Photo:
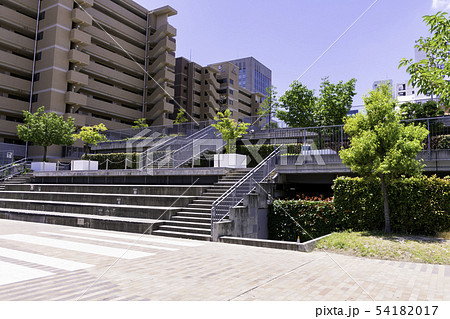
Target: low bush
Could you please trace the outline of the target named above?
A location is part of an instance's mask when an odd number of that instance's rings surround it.
[[[268,217],[269,233],[269,238],[275,240],[296,241],[299,236],[301,241],[304,242],[332,232],[339,228],[333,203],[328,201],[289,200],[276,200],[273,205]]]
[[[236,149],[237,154],[247,155],[251,160],[247,166],[250,167],[255,167],[258,163],[253,154],[257,153],[264,159],[273,152],[276,148],[280,146],[280,144],[262,144],[258,145],[237,145],[237,151]],[[301,153],[301,144],[285,144],[286,150],[288,154],[292,154],[296,155]]]
[[[98,161],[99,163],[99,170],[112,169],[125,169],[125,161],[127,158],[127,169],[134,169],[138,168],[139,153],[112,153],[110,154],[93,154],[83,155],[82,159]]]

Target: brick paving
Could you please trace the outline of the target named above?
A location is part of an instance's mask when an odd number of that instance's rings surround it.
[[[217,243],[185,240],[145,235],[145,239],[154,239],[160,242],[137,241],[141,245],[130,247],[134,251],[148,253],[144,258],[120,259],[110,256],[42,245],[37,242],[21,242],[4,235],[21,234],[113,248],[125,249],[138,238],[138,234],[126,234],[132,241],[119,237],[125,233],[90,230],[86,233],[72,232],[86,229],[36,223],[0,220],[0,247],[92,265],[88,268],[71,271],[59,269],[55,266],[42,265],[0,255],[0,262],[10,265],[10,273],[2,276],[14,275],[14,266],[45,271],[52,275],[0,285],[0,300],[208,300],[314,300],[403,301],[450,300],[450,265],[436,265],[379,260],[316,252],[308,253]],[[152,245],[171,250],[156,249]]]

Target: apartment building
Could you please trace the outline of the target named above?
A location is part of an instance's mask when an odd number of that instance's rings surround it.
[[[176,110],[180,107],[184,108],[191,120],[202,121],[212,119],[216,116],[217,112],[230,109],[232,113],[232,118],[238,120],[257,115],[257,111],[265,95],[258,92],[252,92],[244,88],[239,85],[239,68],[233,63],[227,62],[212,64],[204,67],[183,57],[178,57],[176,61],[175,94]],[[172,115],[173,119],[177,112]]]
[[[169,116],[174,110],[173,102],[175,74],[176,29],[168,23],[168,18],[178,13],[169,6],[150,11],[130,0],[2,0],[0,4],[0,149],[7,149],[21,143],[17,137],[17,124],[22,122],[22,110],[34,111],[41,106],[45,106],[46,110],[73,117],[77,126],[92,125],[103,123],[110,129],[127,129],[137,118],[146,118],[151,125],[164,125],[172,123]],[[62,157],[62,148],[54,147],[49,152],[50,159]],[[30,151],[31,157],[38,152]]]
[[[270,87],[272,83],[272,73],[270,69],[256,59],[252,57],[248,57],[227,61],[235,65],[239,68],[239,85],[244,88],[252,92],[258,92],[266,95],[266,88]]]

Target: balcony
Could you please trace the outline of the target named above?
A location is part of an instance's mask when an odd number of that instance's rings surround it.
[[[169,52],[165,52],[165,53],[161,55],[153,62],[151,64],[149,67],[149,73],[153,75],[155,74],[165,67],[174,67],[176,63],[175,57],[169,54]]]
[[[174,109],[174,105],[170,103],[169,103],[164,99],[154,105],[152,109],[147,113],[147,117],[153,120],[158,120],[156,119],[160,118],[163,113],[173,113]]]
[[[176,28],[175,28],[169,24],[165,24],[157,29],[154,34],[149,37],[149,43],[151,44],[155,44],[157,43],[165,37],[167,36],[172,37],[176,36]]]
[[[67,82],[79,86],[84,86],[88,85],[88,80],[89,80],[87,75],[73,70],[69,70],[67,73]]]
[[[66,92],[65,97],[65,103],[71,105],[78,105],[83,106],[87,104],[87,96],[78,93],[72,92]]]
[[[172,98],[174,95],[174,89],[167,86],[168,85],[163,85],[163,86],[156,88],[154,92],[148,97],[147,103],[151,104],[155,104],[156,103],[164,97],[167,97]]]
[[[79,0],[76,2],[84,8],[92,7],[94,3],[94,0]]]
[[[148,85],[149,88],[152,89],[156,88],[160,85],[162,85],[166,82],[172,82],[172,84],[175,80],[175,74],[167,69],[168,68],[161,69],[156,75],[152,76],[154,80],[149,80]]]
[[[69,51],[69,60],[72,64],[73,63],[83,66],[91,64],[90,63],[90,56],[87,54],[77,50],[72,49],[72,50]]]
[[[214,76],[211,72],[208,73],[203,75],[203,79],[207,81],[213,85],[215,89],[219,89],[220,88],[220,84],[219,84]]]
[[[166,36],[166,38],[160,41],[154,48],[150,50],[149,55],[149,57],[156,57],[160,55],[166,51],[175,51],[176,47],[176,43],[170,40]]]
[[[92,25],[92,18],[85,12],[80,9],[77,8],[72,11],[72,21],[77,24],[83,25],[84,26],[88,26]]]
[[[72,29],[70,33],[70,41],[71,41],[79,45],[85,46],[91,44],[91,36],[88,34],[78,29]]]

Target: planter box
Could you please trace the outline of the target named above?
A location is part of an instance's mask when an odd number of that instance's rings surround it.
[[[82,160],[72,160],[71,163],[71,170],[74,171],[94,170],[98,170],[98,161]]]
[[[214,167],[236,168],[246,168],[247,166],[247,159],[246,155],[236,154],[217,154],[215,155],[214,156]]]
[[[34,171],[56,171],[56,163],[44,162],[32,162],[31,165],[31,170]]]

